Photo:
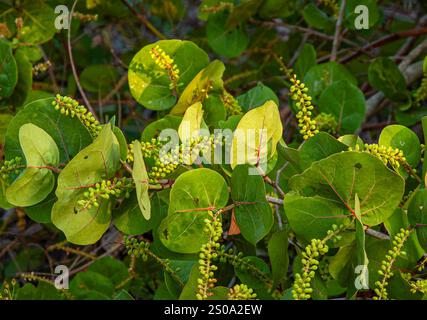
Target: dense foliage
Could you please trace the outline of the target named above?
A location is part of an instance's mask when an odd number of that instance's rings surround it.
[[[427,299],[427,164],[424,144],[427,138],[427,7],[412,1],[336,0],[221,0],[107,1],[5,0],[0,3],[0,299],[357,299]],[[69,270],[69,288],[57,288],[58,265]],[[68,18],[54,8],[65,3],[72,25],[58,30],[58,22]],[[359,4],[369,11],[367,28],[359,30]]]

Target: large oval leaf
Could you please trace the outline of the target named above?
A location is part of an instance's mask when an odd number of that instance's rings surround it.
[[[120,146],[112,130],[110,125],[105,125],[103,129],[94,142],[76,155],[61,172],[58,178],[58,186],[56,192],[58,200],[53,207],[52,212],[52,223],[66,234],[67,240],[73,243],[83,245],[91,244],[97,241],[107,229],[110,225],[112,200],[103,199],[99,199],[99,207],[79,209],[77,201],[82,199],[83,195],[87,188],[103,180],[113,177],[120,164]]]
[[[314,66],[308,70],[304,77],[304,81],[307,86],[310,90],[310,94],[316,102],[322,92],[329,86],[333,83],[340,80],[345,80],[349,81],[352,85],[357,85],[357,80],[344,66],[333,61],[321,64]]]
[[[228,198],[228,192],[227,185],[223,177],[218,173],[212,170],[203,168],[189,171],[179,176],[173,186],[170,195],[170,203],[168,215],[161,223],[159,231],[161,241],[170,250],[181,253],[195,253],[199,251],[202,244],[207,243],[208,237],[203,231],[205,227],[204,219],[208,218],[208,211],[212,211],[223,207],[227,204]]]
[[[363,93],[355,86],[346,80],[342,80],[333,83],[323,91],[320,97],[318,107],[320,112],[333,115],[338,123],[337,130],[340,134],[354,133],[359,128],[365,117],[365,101]]]
[[[197,74],[187,86],[182,93],[177,103],[171,111],[171,114],[176,115],[180,115],[184,114],[188,107],[197,102],[203,102],[206,97],[210,94],[218,93],[222,93],[223,89],[223,82],[222,77],[225,70],[224,64],[220,60],[215,60]]]
[[[55,178],[53,173],[50,169],[45,167],[51,166],[56,167],[59,163],[59,152],[55,142],[45,131],[32,124],[29,123],[22,126],[19,131],[19,139],[26,161],[27,167],[22,173],[11,185],[6,192],[7,201],[16,206],[27,207],[36,205],[47,197],[53,189],[55,184]]]
[[[237,224],[244,238],[254,245],[268,234],[274,222],[273,214],[269,204],[266,200],[266,192],[263,178],[259,175],[250,175],[250,166],[246,165],[239,165],[233,170],[231,186],[232,190],[231,196],[236,205],[234,212]]]
[[[19,130],[24,124],[31,123],[44,130],[55,142],[59,150],[61,163],[66,163],[72,159],[78,152],[92,142],[92,138],[87,130],[77,118],[68,117],[55,110],[52,104],[53,98],[45,98],[36,100],[26,105],[11,121],[8,127],[5,139],[5,155],[8,160],[15,158],[17,156],[23,157],[24,155],[19,142]]]
[[[12,53],[12,48],[10,44],[6,41],[0,38],[0,97],[5,98],[9,97],[12,93],[17,83],[17,65],[14,57]]]
[[[152,49],[158,46],[171,58],[179,70],[178,91],[183,90],[187,85],[197,74],[202,69],[207,65],[209,60],[207,54],[201,49],[193,43],[189,41],[173,40],[162,40],[152,44],[148,45],[141,49],[133,58],[129,70],[129,84],[132,96],[146,108],[156,110],[165,110],[170,108],[175,104],[177,97],[171,85],[171,81],[166,70],[159,67],[155,62],[150,53]]]
[[[13,184],[7,188],[6,195],[8,202],[16,206],[25,207],[32,206],[44,200],[54,188],[55,182],[55,178],[52,172],[48,169],[28,168],[13,182]]]
[[[27,166],[57,166],[59,163],[59,151],[57,146],[55,142],[49,134],[48,134],[42,129],[31,123],[27,123],[20,128],[19,132],[19,136],[20,144],[24,154],[26,160]]]
[[[303,222],[307,231],[301,230],[301,232],[313,232],[321,222],[322,217],[327,215],[331,217],[329,226],[333,224],[334,216],[346,216],[354,213],[355,193],[359,196],[362,222],[370,226],[378,225],[386,220],[393,214],[394,210],[400,203],[404,190],[404,181],[399,175],[389,169],[376,157],[366,153],[352,152],[342,152],[316,162],[301,174],[296,175],[289,180],[290,187],[296,193],[285,196],[285,211],[292,228]],[[298,200],[304,209],[298,209],[295,204]],[[313,225],[313,228],[308,228],[307,225]],[[313,222],[317,219],[317,223]]]
[[[401,125],[389,125],[382,130],[379,139],[379,144],[384,146],[396,148],[402,150],[407,161],[411,166],[415,168],[419,164],[421,157],[421,148],[420,141],[418,137],[413,131],[406,127]]]
[[[263,105],[248,112],[242,117],[235,131],[232,142],[231,149],[231,167],[233,168],[240,164],[248,164],[255,165],[261,163],[265,163],[267,159],[274,155],[276,151],[276,146],[282,136],[283,128],[278,108],[274,101],[269,100]]]

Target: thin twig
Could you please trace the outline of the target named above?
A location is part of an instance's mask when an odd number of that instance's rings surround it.
[[[153,34],[160,39],[164,40],[167,39],[159,30],[152,25],[150,21],[148,21],[144,15],[137,12],[134,7],[129,4],[127,0],[121,0],[123,4],[125,4],[128,8]]]
[[[331,61],[336,61],[338,48],[341,42],[341,30],[343,19],[346,4],[346,0],[342,0],[338,18],[336,24],[335,33],[333,42],[331,55],[330,60]]]
[[[69,23],[67,35],[67,49],[73,74],[77,86],[84,102],[89,111],[90,111],[97,120],[99,120],[86,95],[81,85],[74,62],[73,57],[71,45],[71,27],[73,14],[78,0],[75,0],[72,7],[69,18]]]
[[[380,232],[369,228],[365,230],[365,233],[373,237],[383,240],[390,240],[390,236],[381,232]]]

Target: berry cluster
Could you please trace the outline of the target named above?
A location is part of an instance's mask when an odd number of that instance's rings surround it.
[[[98,120],[96,120],[93,114],[87,110],[87,108],[81,105],[75,100],[71,98],[66,96],[62,96],[58,94],[52,104],[55,108],[55,109],[60,111],[64,115],[73,117],[77,117],[80,121],[88,130],[93,137],[97,137],[100,132],[103,129]]]
[[[32,71],[33,75],[36,76],[47,71],[51,66],[52,65],[50,61],[48,59],[48,61],[41,63],[39,63],[33,66]]]
[[[406,252],[402,250],[405,242],[410,235],[410,231],[402,228],[399,233],[394,236],[392,243],[393,247],[388,252],[381,264],[381,269],[377,271],[379,275],[382,276],[382,280],[375,281],[376,288],[374,290],[377,296],[373,297],[374,300],[386,300],[388,297],[387,291],[388,281],[394,274],[392,270],[393,265],[397,259],[401,255],[406,255]]]
[[[251,300],[256,298],[257,296],[253,291],[253,289],[249,288],[244,284],[239,284],[241,285],[236,285],[232,288],[229,289],[228,298],[228,300]]]
[[[6,281],[4,282],[2,287],[0,291],[0,300],[13,300],[15,297],[15,288],[17,283],[15,279],[12,279],[10,284]]]
[[[302,265],[302,274],[298,273],[295,274],[295,280],[293,286],[292,295],[295,300],[301,300],[310,299],[313,291],[311,287],[311,282],[313,279],[317,270],[319,269],[320,259],[323,256],[328,252],[329,248],[327,242],[330,240],[335,243],[341,239],[340,233],[347,228],[348,225],[341,224],[340,226],[333,224],[332,229],[327,231],[327,236],[321,240],[317,239],[312,239],[310,243],[306,246],[304,251],[301,253],[302,257],[301,261]]]
[[[402,151],[397,148],[388,147],[376,144],[365,144],[365,148],[363,151],[367,152],[379,158],[385,165],[390,165],[395,171],[402,165],[406,165],[406,159]],[[359,151],[360,149],[357,144],[354,151]],[[349,150],[351,151],[353,150],[350,146]]]
[[[305,84],[298,80],[294,73],[290,79],[293,85],[290,88],[290,95],[292,100],[296,101],[296,107],[298,108],[298,112],[296,116],[298,120],[298,124],[300,131],[305,141],[319,132],[316,120],[312,119],[312,111],[314,108],[311,102],[312,98],[308,94],[308,89]]]
[[[154,61],[156,65],[160,67],[161,69],[166,70],[171,81],[170,88],[171,89],[176,89],[177,87],[177,83],[179,79],[179,74],[180,72],[176,64],[174,64],[174,60],[162,49],[161,50],[160,46],[157,45],[151,49],[150,52],[151,57]]]
[[[169,259],[162,259],[153,253],[150,249],[150,243],[146,241],[139,241],[135,238],[127,237],[124,242],[126,248],[129,256],[138,258],[142,258],[143,261],[147,261],[149,256],[157,263],[162,266],[165,272],[171,275],[171,276],[181,287],[185,286],[182,280],[177,273],[181,270],[178,268],[172,268]]]
[[[99,207],[101,199],[110,199],[110,197],[118,198],[123,197],[127,198],[130,196],[130,192],[134,187],[132,179],[124,177],[120,179],[116,178],[109,180],[104,180],[99,183],[96,183],[93,187],[89,187],[87,191],[84,192],[84,199],[80,200],[77,202],[81,210],[82,209],[90,209],[93,207]]]
[[[129,256],[138,257],[142,258],[143,262],[148,260],[148,256],[147,252],[149,251],[150,243],[145,241],[139,241],[135,238],[131,238],[129,237],[125,239],[125,246],[128,251],[127,252]]]
[[[10,174],[19,174],[20,170],[19,169],[23,167],[22,161],[22,157],[14,157],[16,158],[6,161],[4,161],[2,165],[0,167],[0,176],[4,181],[8,178]]]
[[[238,115],[242,114],[242,109],[238,102],[232,95],[225,91],[224,90],[224,94],[221,97],[228,114],[231,115]]]
[[[324,131],[334,135],[336,134],[338,126],[338,124],[334,116],[330,114],[327,114],[322,112],[315,117],[315,120],[317,124],[319,131]]]
[[[169,151],[162,150],[164,143],[157,139],[153,139],[149,142],[141,142],[142,153],[144,158],[150,158],[154,160],[154,163],[149,172],[150,183],[157,183],[160,179],[164,179],[169,174],[175,171],[179,165],[189,165],[193,164],[197,157],[211,151],[218,144],[222,143],[222,136],[218,135],[211,135],[210,137],[206,136],[201,136],[194,138],[187,142],[177,145]],[[128,145],[127,163],[131,163],[134,161],[133,154],[134,145],[132,143]]]
[[[73,18],[74,18],[82,22],[86,22],[97,21],[98,19],[98,15],[96,14],[85,14],[78,12],[73,12]]]
[[[302,260],[301,260],[303,267],[302,272],[302,276],[299,272],[295,274],[295,281],[293,285],[292,295],[295,300],[301,300],[310,299],[313,291],[311,287],[311,282],[315,275],[315,272],[318,268],[319,262],[319,258],[327,253],[329,249],[324,240],[312,239],[310,244],[306,246],[305,251],[302,252]]]
[[[425,295],[426,293],[427,295],[427,279],[418,279],[412,280],[413,277],[411,273],[401,273],[402,277],[407,283],[410,287],[410,289],[411,293],[415,294],[415,293],[419,292]]]
[[[427,255],[425,255],[422,259],[420,263],[417,265],[417,269],[419,272],[423,272],[424,270],[427,266]]]
[[[327,8],[329,8],[332,12],[333,16],[337,18],[339,13],[339,6],[336,1],[337,0],[320,0],[320,4],[321,4]]]
[[[427,75],[426,73],[424,77],[422,80],[419,88],[415,91],[413,95],[414,99],[414,105],[417,107],[419,107],[423,101],[425,101],[427,98]]]
[[[220,1],[217,5],[209,6],[206,4],[202,5],[200,9],[202,13],[209,13],[209,14],[213,13],[217,13],[226,9],[231,10],[234,8],[234,4],[231,2],[226,2]]]
[[[196,296],[198,300],[202,300],[207,299],[210,294],[208,290],[212,289],[217,281],[214,277],[214,272],[218,268],[212,262],[218,258],[218,254],[217,252],[220,247],[219,241],[222,235],[222,222],[209,210],[209,218],[204,219],[205,227],[203,231],[210,237],[207,243],[202,245],[199,255],[199,267],[200,277],[197,281],[198,283]]]
[[[221,246],[220,250],[218,251],[219,261],[222,263],[228,263],[234,267],[235,269],[239,269],[243,271],[247,271],[251,273],[255,277],[265,284],[269,291],[272,287],[272,280],[264,273],[254,265],[243,259],[244,254],[241,252],[235,253],[233,249],[231,248],[226,251],[225,246]]]
[[[154,138],[147,142],[141,141],[140,140],[142,154],[144,158],[154,158],[158,157],[159,153],[160,150],[163,145],[163,143],[157,139]],[[131,142],[128,146],[127,162],[131,164],[134,160],[133,154],[134,152],[134,146]]]
[[[155,183],[159,179],[165,178],[167,175],[176,170],[179,165],[191,165],[196,161],[198,157],[208,153],[217,145],[222,141],[222,137],[211,135],[210,137],[206,136],[200,136],[196,138],[193,138],[188,141],[175,146],[172,150],[165,152],[160,151],[158,158],[156,158],[155,164],[151,169],[149,175],[152,180],[151,183]]]

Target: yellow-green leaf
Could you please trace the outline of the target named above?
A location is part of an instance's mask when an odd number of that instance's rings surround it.
[[[19,134],[19,138],[20,144],[26,159],[27,166],[57,166],[59,163],[59,151],[57,146],[55,142],[51,136],[42,129],[32,123],[28,123],[20,127]]]
[[[44,200],[54,188],[55,182],[55,178],[53,173],[50,169],[45,167],[51,166],[56,167],[59,162],[59,151],[55,142],[49,134],[34,124],[28,123],[20,127],[19,134],[19,139],[22,150],[26,159],[27,167],[17,179],[8,188],[6,192],[7,201],[16,206],[26,207],[35,205]]]
[[[145,219],[149,220],[151,216],[151,205],[149,196],[148,191],[149,183],[149,179],[141,149],[141,146],[140,142],[136,140],[134,143],[134,163],[132,175],[136,187],[136,191],[138,203],[141,211]]]
[[[184,90],[176,104],[171,111],[171,115],[180,115],[184,114],[188,107],[199,101],[202,102],[209,94],[216,93],[222,93],[223,89],[223,84],[222,77],[225,70],[224,64],[220,60],[215,60],[197,74]]]
[[[231,167],[233,168],[240,164],[250,164],[255,165],[261,163],[265,163],[267,159],[274,155],[276,151],[276,146],[282,136],[283,127],[281,121],[279,111],[276,103],[271,100],[257,108],[251,110],[242,117],[234,133],[231,149]]]
[[[193,137],[193,139],[198,137],[201,126],[203,114],[202,105],[199,101],[188,108],[185,113],[180,125],[178,129],[178,133],[180,138],[182,142],[189,142]]]

